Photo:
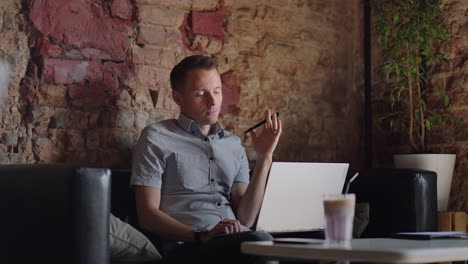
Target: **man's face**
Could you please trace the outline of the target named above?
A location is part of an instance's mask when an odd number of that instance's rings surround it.
[[[187,73],[187,78],[184,87],[182,91],[173,91],[172,94],[175,101],[180,107],[182,112],[197,123],[199,126],[215,124],[218,120],[222,102],[222,85],[220,76],[216,69],[209,70],[199,69],[193,69]]]

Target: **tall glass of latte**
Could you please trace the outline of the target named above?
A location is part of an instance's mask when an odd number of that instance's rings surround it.
[[[327,241],[332,242],[341,242],[350,241],[352,238],[353,223],[355,207],[355,194],[337,194],[335,195],[324,195],[323,202],[326,222],[325,237]]]

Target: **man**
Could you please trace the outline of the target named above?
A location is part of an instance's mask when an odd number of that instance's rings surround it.
[[[137,210],[140,226],[144,229],[163,237],[162,253],[169,262],[180,262],[200,259],[206,262],[246,261],[246,256],[240,255],[239,246],[242,241],[251,240],[269,240],[272,236],[263,232],[246,233],[253,224],[261,206],[268,171],[272,162],[272,156],[282,131],[281,122],[274,114],[272,118],[270,109],[265,111],[266,122],[261,134],[251,133],[253,146],[257,154],[257,161],[250,183],[247,157],[238,137],[223,129],[218,122],[222,101],[222,85],[215,60],[207,56],[196,55],[185,58],[173,68],[170,78],[173,98],[180,107],[181,113],[177,120],[167,120],[148,126],[142,131],[134,153],[131,184],[135,186]],[[221,238],[221,234],[238,234]]]

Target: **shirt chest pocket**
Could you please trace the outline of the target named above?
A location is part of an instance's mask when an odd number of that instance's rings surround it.
[[[198,155],[187,153],[175,153],[176,165],[176,180],[179,186],[181,186],[186,189],[197,191],[200,191],[200,189],[209,185],[209,163],[208,158],[202,155]]]
[[[233,183],[239,169],[239,166],[238,161],[232,158],[232,159],[217,160],[217,163],[218,177],[221,183],[227,184],[230,188],[231,187]]]

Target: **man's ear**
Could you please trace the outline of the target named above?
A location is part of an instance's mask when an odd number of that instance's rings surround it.
[[[182,103],[182,97],[183,97],[182,93],[176,90],[173,90],[172,93],[173,100],[174,100],[180,107]]]

